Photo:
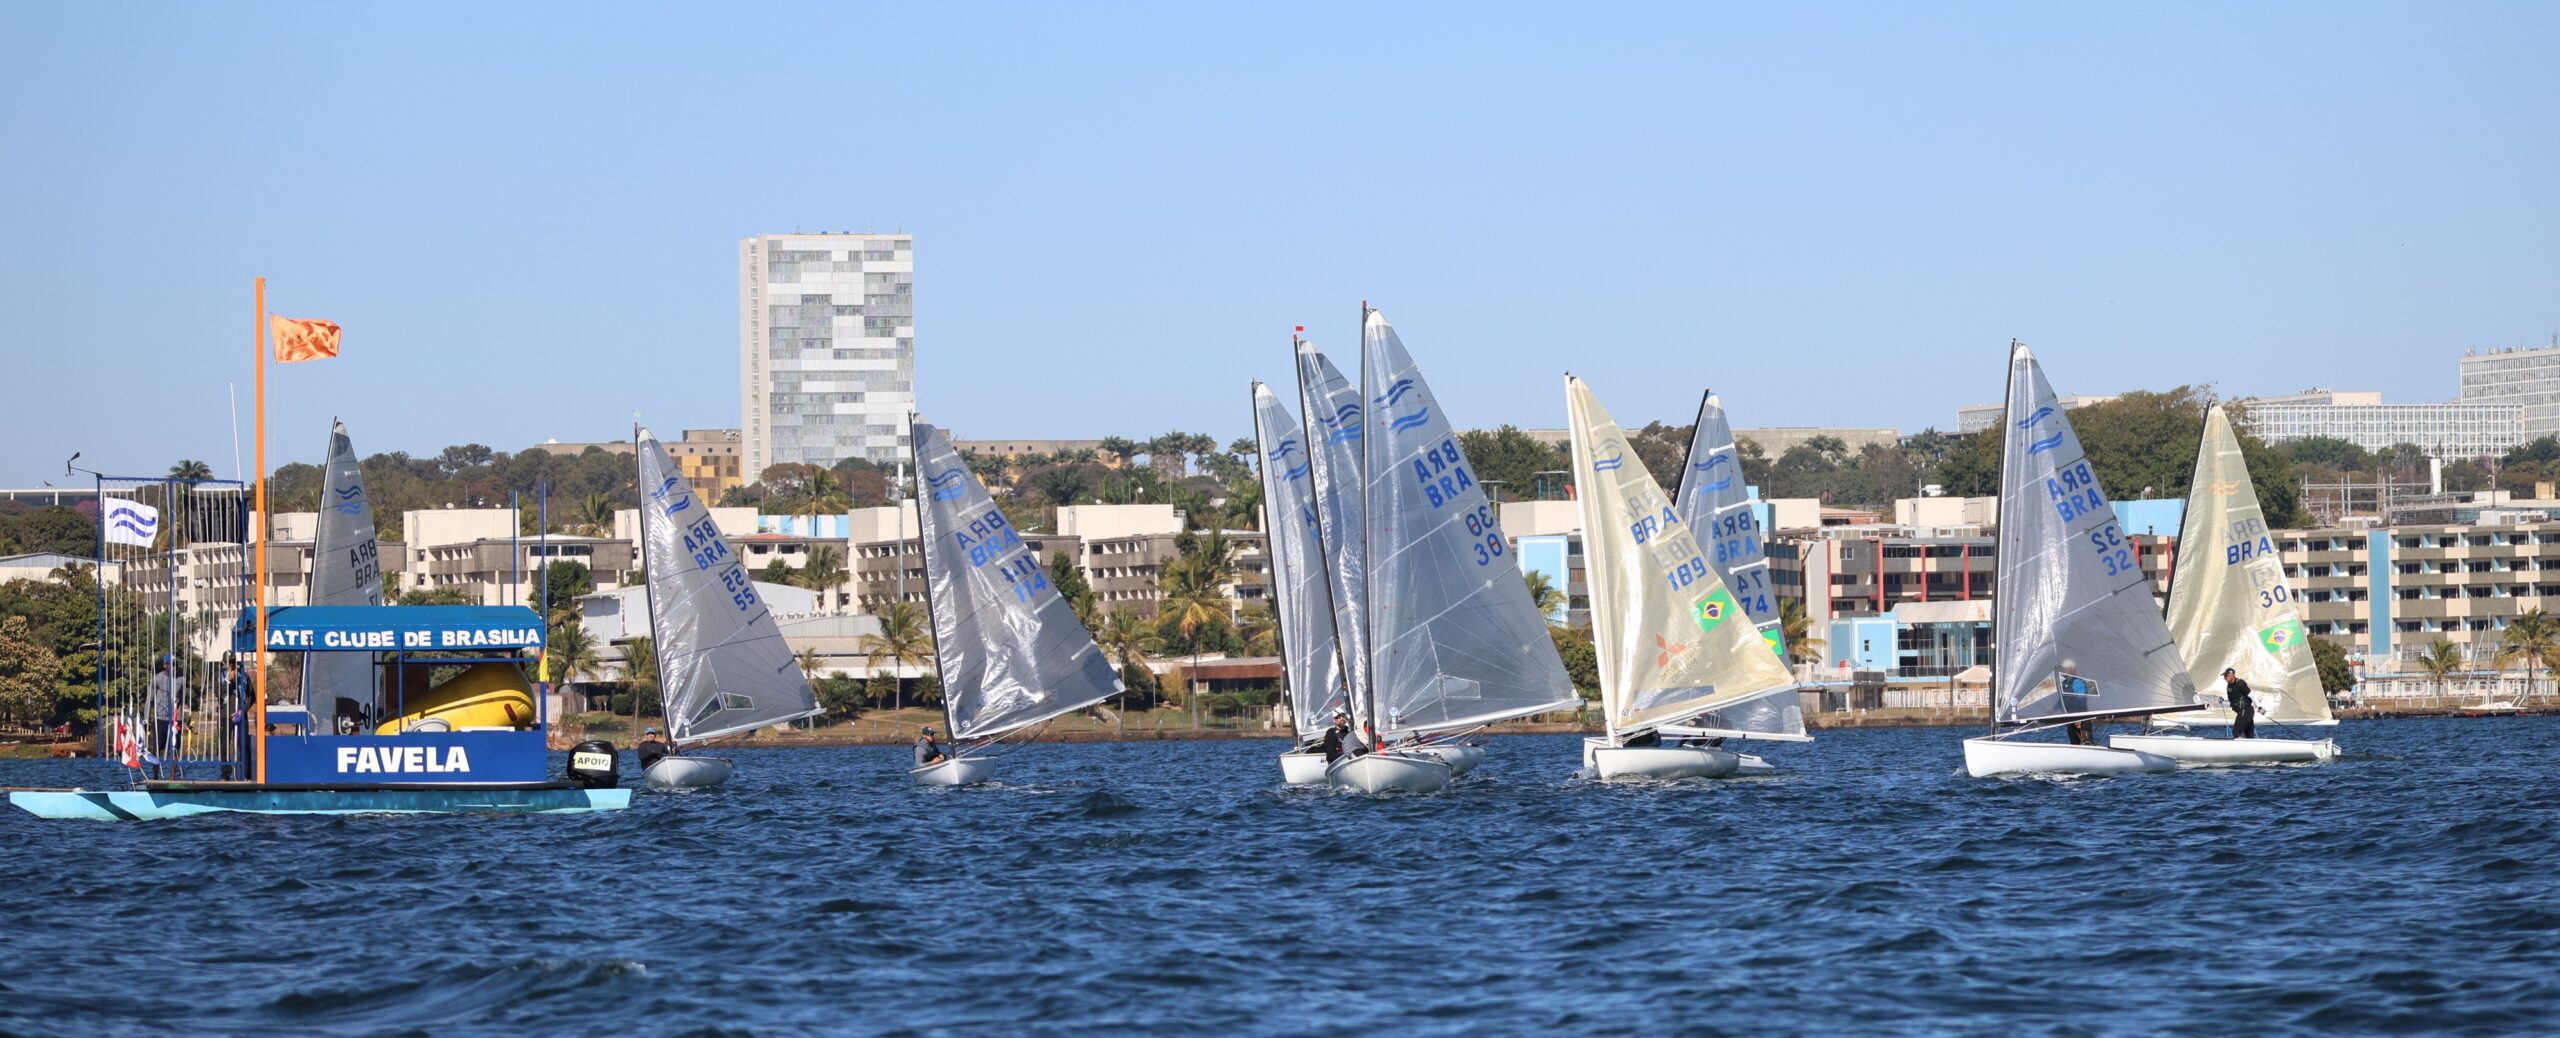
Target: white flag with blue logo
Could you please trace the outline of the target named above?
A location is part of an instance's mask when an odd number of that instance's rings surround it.
[[[154,545],[159,526],[159,513],[155,507],[128,499],[107,499],[102,521],[104,525],[104,538],[107,543],[147,547]]]

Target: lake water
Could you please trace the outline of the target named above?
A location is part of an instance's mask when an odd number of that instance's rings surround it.
[[[2333,730],[2349,754],[2330,766],[2199,771],[2106,780],[1969,780],[1954,729],[1841,731],[1769,752],[1786,777],[1613,788],[1566,780],[1579,754],[1572,737],[1500,737],[1480,771],[1441,796],[1379,800],[1279,788],[1273,742],[1039,745],[1007,757],[1000,787],[912,789],[903,747],[741,751],[729,790],[637,796],[629,812],[554,817],[207,818],[153,823],[52,823],[9,809],[0,826],[0,1032],[35,1034],[1110,1035],[1801,1034],[2560,1033],[2560,718],[2354,722]],[[0,762],[0,785],[99,783],[95,762]]]

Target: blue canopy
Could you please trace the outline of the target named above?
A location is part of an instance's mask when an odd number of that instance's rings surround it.
[[[420,606],[287,606],[269,607],[267,648],[271,651],[360,651],[369,652],[533,649],[543,645],[545,633],[539,616],[528,606],[425,605]],[[235,626],[231,642],[234,652],[253,652],[257,649],[254,608],[243,608]]]

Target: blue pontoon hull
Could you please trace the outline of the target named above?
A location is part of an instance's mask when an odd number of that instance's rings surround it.
[[[263,814],[534,813],[567,813],[625,809],[632,790],[620,788],[592,789],[557,788],[463,789],[412,788],[361,790],[223,790],[155,791],[22,790],[9,792],[10,804],[44,818],[111,820],[165,819],[224,812]]]

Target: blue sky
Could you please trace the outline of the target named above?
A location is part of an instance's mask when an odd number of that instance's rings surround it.
[[[1347,349],[1363,298],[1392,318],[1460,426],[1562,424],[1561,371],[1583,374],[1621,420],[1686,419],[1702,386],[1725,392],[1737,425],[1951,425],[1957,404],[1997,399],[2006,341],[2028,340],[2063,393],[2213,383],[2233,395],[2328,385],[2412,401],[2451,398],[2463,349],[2545,343],[2560,326],[2559,4],[1966,5],[1941,5],[374,5],[0,5],[0,339],[10,378],[0,484],[31,487],[76,449],[104,468],[151,473],[191,456],[232,474],[226,383],[248,408],[252,276],[267,275],[277,310],[345,324],[344,358],[272,371],[271,461],[317,460],[330,414],[345,414],[363,452],[618,437],[636,408],[658,429],[736,425],[736,239],[773,230],[905,230],[917,234],[919,386],[925,412],[965,437],[1248,433],[1247,380],[1287,378],[1290,326]]]

